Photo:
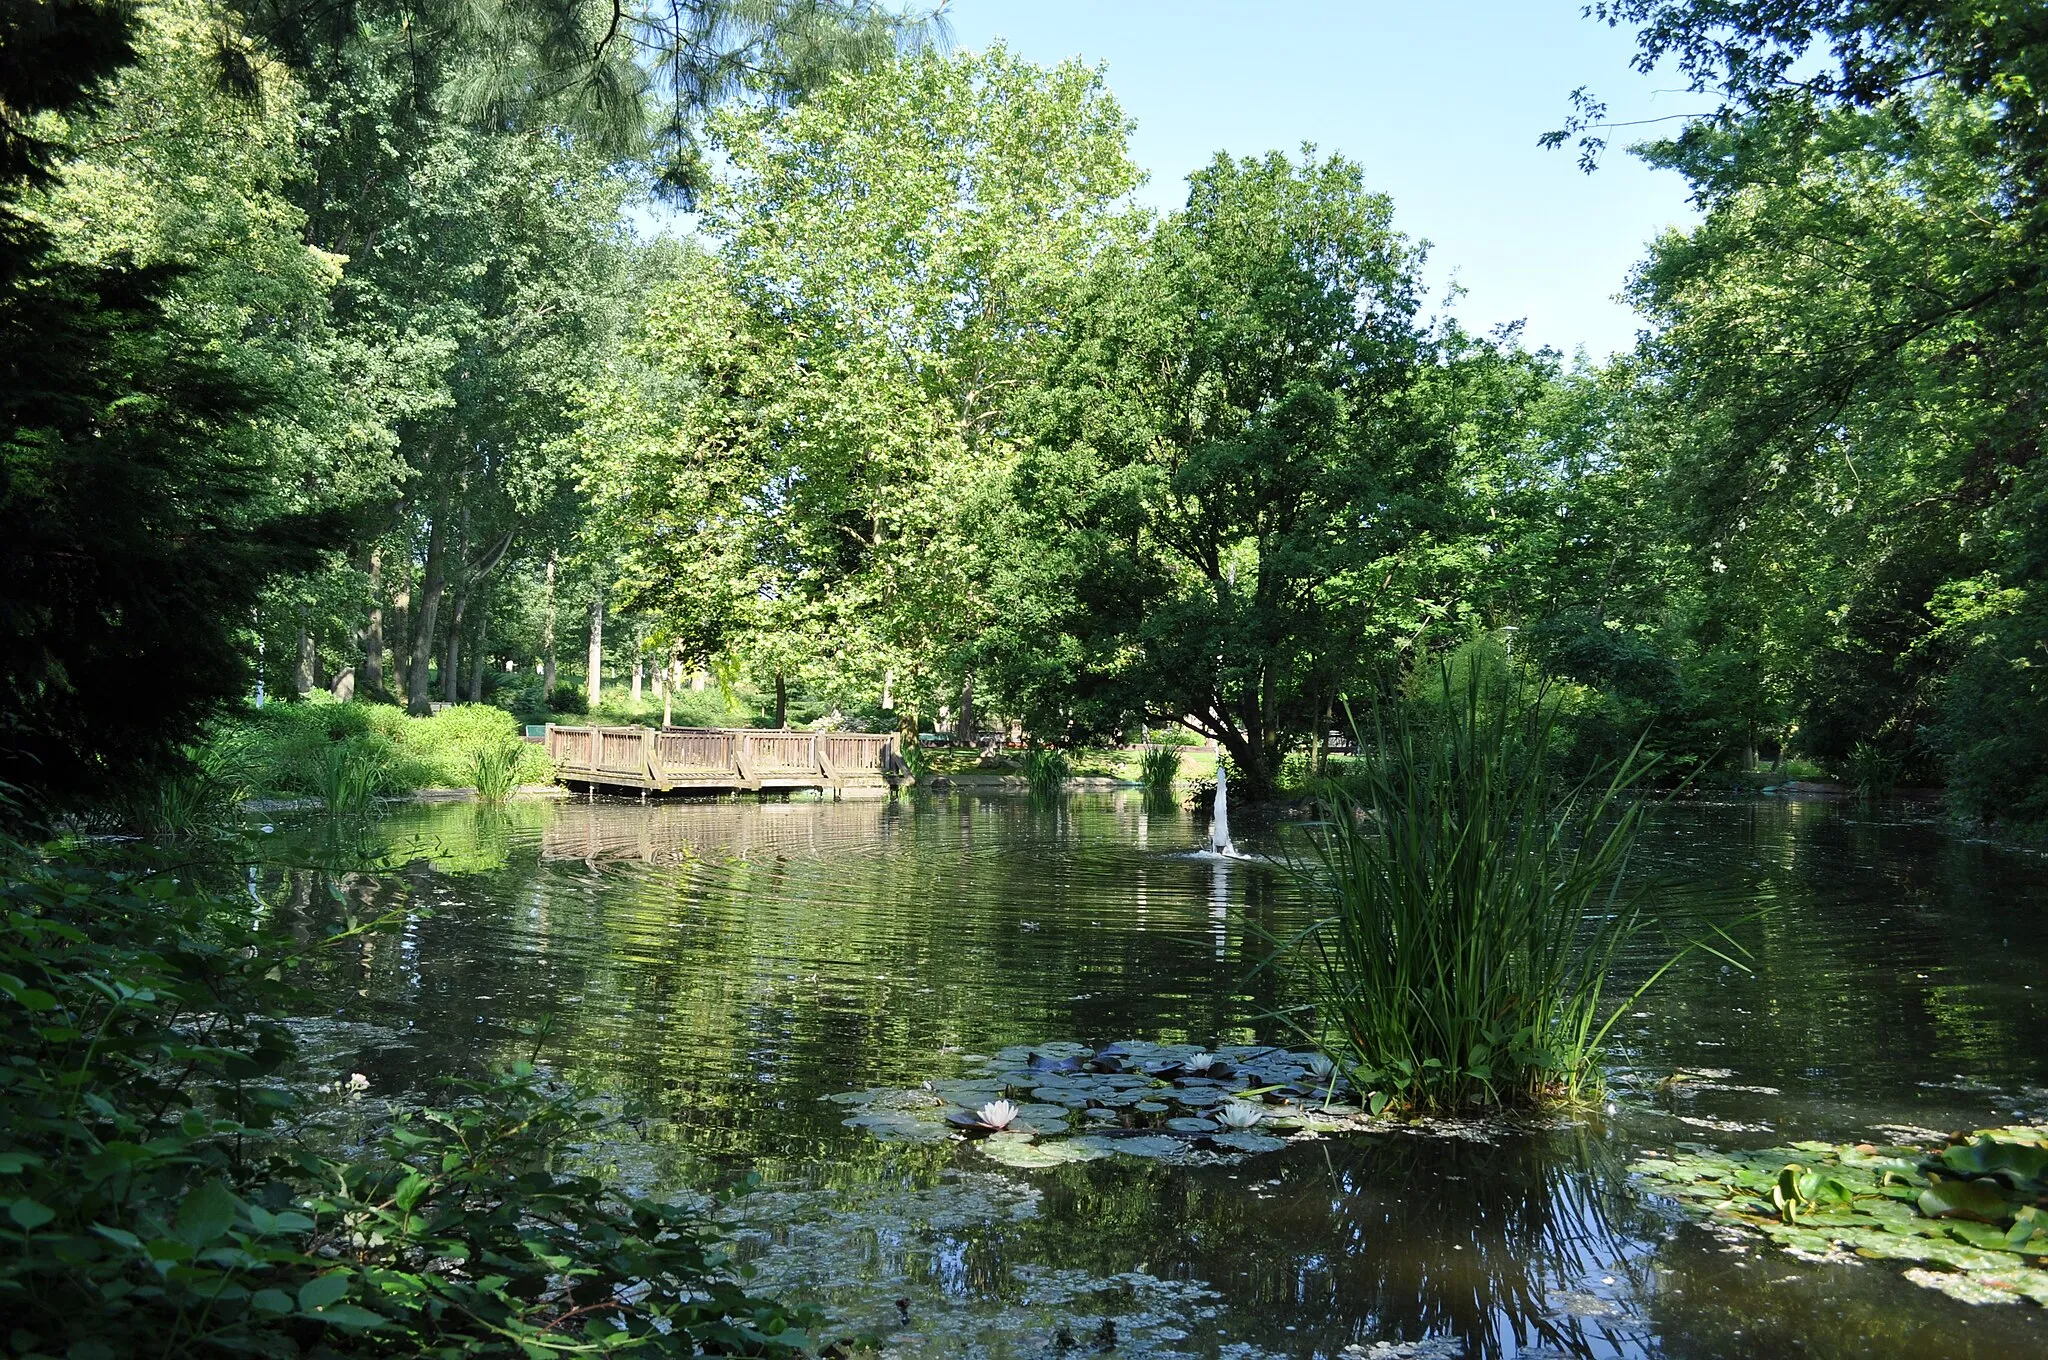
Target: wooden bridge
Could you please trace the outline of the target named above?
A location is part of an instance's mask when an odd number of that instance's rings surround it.
[[[764,729],[703,729],[548,725],[544,740],[559,779],[570,785],[650,791],[741,791],[814,788],[834,792],[886,792],[893,787],[901,766],[897,735]]]

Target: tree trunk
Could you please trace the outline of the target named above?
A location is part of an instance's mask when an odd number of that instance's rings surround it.
[[[598,707],[601,699],[603,648],[603,607],[601,596],[593,599],[589,607],[589,637],[587,659],[586,696],[589,707],[594,710]]]
[[[302,697],[310,693],[315,684],[315,654],[313,641],[309,629],[309,606],[301,602],[298,611],[297,652],[294,674],[294,691]]]
[[[447,624],[445,649],[441,668],[440,685],[442,700],[452,703],[461,701],[461,675],[462,633],[470,592],[466,587],[456,595],[452,612]]]
[[[346,666],[335,676],[330,691],[331,697],[338,702],[350,702],[354,697],[356,686],[356,671],[354,665]]]
[[[975,720],[972,673],[969,673],[964,680],[959,714],[955,724],[956,732],[956,742],[971,745],[975,744]]]
[[[467,692],[469,703],[485,703],[484,680],[488,643],[488,627],[490,620],[491,591],[487,581],[480,589],[475,637],[472,643],[471,674]]]
[[[787,704],[786,683],[783,670],[778,666],[775,677],[775,699],[774,726],[779,729],[787,728]]]
[[[542,647],[543,651],[543,705],[547,703],[555,687],[557,675],[557,654],[556,559],[551,553],[546,563],[545,574]]]
[[[672,711],[673,697],[676,680],[676,665],[667,663],[656,675],[656,686],[662,698],[663,709],[662,728],[672,727]]]
[[[408,693],[408,711],[415,716],[429,716],[432,711],[429,687],[433,639],[440,598],[445,588],[445,514],[436,514],[430,533],[418,608],[413,618]]]
[[[369,610],[363,636],[363,658],[360,670],[361,682],[367,693],[374,696],[383,690],[383,659],[384,641],[382,595],[382,555],[380,546],[372,549],[368,564]]]
[[[631,703],[637,709],[643,698],[643,679],[645,667],[644,647],[644,626],[635,628],[633,639],[633,667],[631,681]]]

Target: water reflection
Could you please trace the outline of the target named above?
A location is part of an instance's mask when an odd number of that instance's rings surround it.
[[[960,1354],[963,1326],[986,1354],[1053,1354],[1064,1326],[1081,1349],[1104,1318],[1120,1319],[1119,1353],[1335,1355],[1352,1342],[1456,1337],[1475,1355],[2040,1354],[2048,1345],[2040,1317],[2018,1309],[1972,1314],[1879,1268],[1806,1267],[1779,1255],[1739,1254],[1633,1200],[1616,1168],[1642,1143],[1764,1141],[1857,1134],[1886,1121],[1952,1126],[2048,1112],[2039,861],[1960,842],[1896,814],[1773,804],[1699,804],[1661,812],[1645,849],[1673,902],[1774,899],[1779,909],[1755,930],[1753,975],[1704,966],[1673,977],[1625,1028],[1623,1106],[1609,1128],[1520,1133],[1481,1143],[1398,1138],[1312,1143],[1233,1169],[1092,1164],[1027,1175],[997,1170],[966,1149],[893,1147],[846,1128],[823,1094],[943,1075],[955,1053],[1060,1037],[1261,1042],[1283,1037],[1269,1016],[1292,999],[1264,959],[1267,938],[1300,926],[1301,904],[1271,865],[1195,859],[1203,830],[1189,813],[1134,797],[1079,795],[1051,802],[958,796],[847,803],[571,803],[418,809],[377,828],[388,869],[352,877],[336,902],[315,873],[282,876],[268,895],[305,934],[341,911],[401,913],[405,927],[322,963],[348,1065],[383,1091],[421,1089],[441,1074],[534,1052],[591,1088],[649,1112],[647,1145],[621,1152],[621,1174],[644,1186],[713,1185],[758,1166],[776,1186],[746,1209],[768,1269],[801,1278],[853,1323],[888,1330],[900,1351]],[[1652,967],[1664,942],[1650,941],[1632,967]]]

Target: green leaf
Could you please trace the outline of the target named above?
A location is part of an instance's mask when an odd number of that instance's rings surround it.
[[[410,1211],[433,1183],[433,1179],[416,1170],[408,1173],[395,1192],[394,1201],[401,1210]]]
[[[1941,1181],[1922,1191],[1918,1197],[1919,1211],[1931,1218],[1966,1218],[1988,1223],[2003,1223],[2014,1214],[2015,1208],[2001,1188],[1989,1180],[1970,1181]]]
[[[370,1310],[351,1304],[340,1304],[320,1310],[315,1316],[322,1320],[352,1331],[365,1330],[383,1325],[386,1320]]]
[[[267,1288],[256,1291],[250,1298],[250,1306],[259,1311],[280,1315],[291,1312],[293,1305],[292,1297],[282,1289]]]
[[[236,1197],[217,1181],[209,1181],[188,1192],[178,1207],[173,1229],[181,1240],[195,1247],[201,1246],[218,1238],[233,1225],[240,1202]]]
[[[15,1223],[25,1230],[31,1232],[53,1220],[56,1216],[54,1211],[31,1197],[23,1196],[14,1200],[9,1207],[9,1214]]]
[[[310,1312],[324,1308],[336,1302],[346,1294],[349,1286],[349,1276],[347,1271],[334,1271],[307,1281],[298,1289],[297,1299],[300,1309]]]

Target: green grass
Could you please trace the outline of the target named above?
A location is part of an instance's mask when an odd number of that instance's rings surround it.
[[[1616,1020],[1643,992],[1613,1002],[1607,992],[1616,960],[1650,920],[1627,872],[1644,811],[1634,791],[1650,766],[1638,753],[1583,780],[1562,782],[1551,757],[1557,710],[1538,693],[1484,694],[1476,680],[1456,691],[1445,673],[1441,708],[1425,723],[1404,705],[1378,717],[1344,786],[1329,783],[1295,872],[1318,909],[1312,925],[1278,945],[1270,964],[1293,971],[1313,1003],[1290,1017],[1305,1034],[1351,1070],[1376,1107],[1450,1110],[1580,1099],[1598,1088],[1601,1050]]]

